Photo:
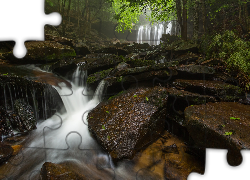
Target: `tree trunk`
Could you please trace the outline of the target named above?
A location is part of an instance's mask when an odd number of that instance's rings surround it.
[[[58,0],[58,12],[61,13],[61,7],[60,0]]]
[[[193,23],[194,21],[193,25],[194,23],[193,32],[193,37],[196,41],[198,39],[199,27],[199,0],[194,0],[195,5],[194,6],[194,12],[193,16],[194,20]]]
[[[245,0],[244,3],[245,1],[244,8],[244,12],[245,24],[247,32],[249,31],[249,19],[248,14],[247,1]]]
[[[179,23],[181,30],[181,36],[182,38],[183,28],[182,15],[181,16],[182,13],[181,0],[176,0],[176,4],[177,16],[177,22]]]
[[[64,15],[65,8],[66,0],[62,0],[61,14],[62,18],[62,34],[64,37],[65,33],[65,28],[66,24],[65,19],[65,13]]]
[[[187,0],[183,0],[183,10],[182,17],[183,23],[182,32],[182,36],[181,36],[183,40],[187,40],[187,7],[186,9]]]
[[[80,5],[80,0],[78,0],[77,12],[78,16],[78,27],[79,29],[80,21],[80,7],[79,9]]]
[[[205,0],[201,0],[202,10],[202,21],[203,31],[205,34],[206,30],[206,13]]]

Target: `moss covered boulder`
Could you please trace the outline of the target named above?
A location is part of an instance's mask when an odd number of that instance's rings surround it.
[[[164,128],[164,123],[166,114],[166,110],[165,106],[167,101],[167,97],[166,88],[158,87],[152,88],[143,88],[130,90],[105,102],[101,103],[88,114],[88,126],[90,131],[104,149],[109,152],[113,159],[132,158],[135,154],[138,151],[156,139],[161,133]]]

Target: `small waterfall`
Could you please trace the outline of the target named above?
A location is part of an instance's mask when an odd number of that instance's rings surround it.
[[[88,175],[94,179],[119,179],[123,180],[128,179],[135,179],[138,173],[134,169],[133,163],[129,161],[122,161],[115,167],[109,155],[103,151],[103,150],[91,136],[88,130],[88,123],[86,120],[88,112],[99,104],[105,90],[105,80],[101,81],[93,94],[90,94],[85,85],[87,73],[77,68],[71,79],[72,88],[65,87],[64,83],[59,84],[61,88],[54,87],[60,95],[64,104],[66,111],[65,113],[56,113],[48,119],[39,123],[36,130],[31,133],[28,141],[23,148],[22,153],[20,153],[15,157],[24,161],[16,166],[12,166],[20,161],[15,162],[6,163],[4,168],[0,169],[0,174],[6,174],[6,169],[8,169],[8,175],[5,176],[11,179],[18,179],[22,180],[31,179],[38,179],[39,174],[42,166],[45,162],[59,163],[64,162],[72,162],[81,169],[81,172]]]
[[[171,21],[167,23],[159,23],[159,24],[139,26],[138,30],[137,39],[137,43],[147,43],[150,45],[159,45],[160,43],[160,39],[162,36],[162,34],[168,34],[173,35],[171,34],[172,30],[173,24]]]

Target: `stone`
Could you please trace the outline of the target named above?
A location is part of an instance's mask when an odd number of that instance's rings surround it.
[[[176,79],[173,83],[173,84],[177,89],[181,89],[183,90],[201,94],[204,95],[214,96],[217,99],[221,101],[237,101],[241,98],[245,96],[244,92],[240,87],[236,86],[226,83],[220,81],[200,80],[192,80],[180,79]]]
[[[185,116],[186,126],[190,135],[198,147],[210,148],[229,149],[229,151],[236,153],[232,156],[230,156],[228,160],[231,165],[238,165],[241,163],[238,157],[241,149],[250,149],[250,136],[248,135],[250,130],[250,106],[238,103],[232,102],[218,102],[214,103],[210,102],[202,105],[196,105],[187,107],[184,112]]]
[[[153,88],[143,88],[131,90],[100,104],[89,113],[87,118],[88,122],[88,126],[91,133],[97,140],[105,150],[109,152],[111,156],[114,160],[125,158],[131,159],[135,154],[138,151],[142,148],[147,145],[160,135],[164,127],[164,119],[166,110],[165,107],[167,100],[166,89],[161,87],[157,87]]]

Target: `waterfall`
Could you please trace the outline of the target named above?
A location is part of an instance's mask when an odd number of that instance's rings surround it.
[[[162,36],[162,34],[168,34],[172,35],[171,33],[173,25],[171,21],[166,23],[162,23],[151,25],[143,25],[139,26],[138,30],[137,39],[137,43],[147,43],[150,45],[159,45],[160,43],[160,39]]]
[[[15,157],[24,161],[19,164],[19,161],[15,162],[6,163],[0,172],[0,174],[9,174],[5,176],[11,179],[18,179],[22,180],[31,179],[38,179],[39,174],[43,164],[46,162],[58,163],[67,162],[73,162],[76,166],[80,168],[84,175],[86,174],[94,179],[119,179],[123,180],[128,179],[135,179],[137,173],[134,169],[133,163],[129,161],[122,161],[115,167],[109,154],[104,151],[97,142],[93,139],[88,130],[88,123],[86,119],[89,111],[95,107],[100,103],[102,97],[105,89],[105,82],[104,80],[100,82],[94,93],[89,92],[86,87],[86,81],[87,73],[77,68],[73,75],[71,80],[72,88],[68,88],[64,83],[59,84],[61,88],[54,87],[60,95],[65,106],[66,112],[62,113],[56,113],[51,117],[37,124],[37,129],[30,134],[28,140],[23,148],[22,152]],[[18,164],[18,166],[14,166],[13,164]],[[5,172],[7,168],[9,172]]]

